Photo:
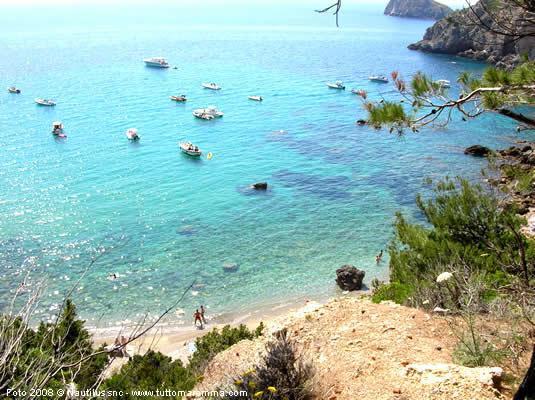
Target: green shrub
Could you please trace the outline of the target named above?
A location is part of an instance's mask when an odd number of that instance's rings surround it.
[[[108,398],[135,399],[158,399],[162,397],[155,396],[134,396],[131,390],[142,390],[152,391],[169,389],[177,391],[181,390],[188,391],[194,388],[197,381],[196,377],[189,368],[183,366],[182,362],[179,359],[174,361],[161,353],[150,350],[143,355],[135,355],[122,367],[120,371],[108,379],[103,384],[103,389],[113,391],[123,391],[123,396],[118,397],[108,396]]]
[[[399,304],[404,304],[410,296],[412,290],[408,285],[397,282],[387,283],[379,285],[373,293],[372,298],[373,303],[379,303],[382,301],[388,300],[393,301]]]
[[[221,331],[216,328],[205,335],[196,339],[195,343],[196,349],[189,361],[189,367],[193,370],[201,373],[212,358],[218,353],[225,350],[235,344],[242,340],[255,338],[263,334],[264,324],[260,323],[258,327],[253,331],[249,330],[246,326],[242,324],[236,328],[227,325],[223,327]]]

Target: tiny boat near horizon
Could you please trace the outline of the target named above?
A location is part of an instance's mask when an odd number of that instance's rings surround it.
[[[389,82],[388,78],[382,75],[377,75],[379,76],[370,76],[369,79],[371,81],[381,83],[387,83]]]
[[[53,100],[49,99],[47,99],[37,98],[36,100],[35,98],[35,103],[42,106],[55,106],[56,104]]]
[[[143,60],[145,64],[147,67],[164,68],[169,68],[169,64],[165,58],[161,57],[151,57],[153,58],[148,58]]]
[[[52,134],[57,137],[61,138],[65,138],[66,136],[66,134],[64,132],[64,126],[61,121],[54,121],[52,125]]]
[[[263,97],[262,96],[254,95],[252,96],[248,96],[248,99],[255,101],[259,101],[259,102],[263,101]]]
[[[433,82],[438,85],[442,88],[450,88],[451,86],[451,84],[449,80],[443,79],[439,79],[441,80],[437,80]]]
[[[197,118],[208,120],[211,120],[216,118],[220,118],[225,114],[219,110],[214,106],[209,106],[206,108],[198,109],[194,110],[192,114]]]
[[[21,90],[13,86],[7,89],[9,93],[18,94],[22,93],[21,92]]]
[[[139,140],[140,138],[140,137],[136,128],[129,128],[126,132],[125,134],[128,139],[128,140],[135,141]]]
[[[202,155],[202,151],[200,150],[198,146],[194,145],[190,142],[188,141],[184,141],[186,142],[180,142],[179,144],[180,148],[183,153],[192,157],[199,157]]]
[[[206,89],[215,90],[221,90],[221,87],[215,83],[213,82],[209,82],[211,83],[202,83],[201,86]]]
[[[179,96],[170,96],[170,98],[172,101],[179,102],[186,102],[187,100],[186,96],[185,95],[181,95]]]
[[[333,83],[332,82],[328,82],[327,85],[329,88],[341,90],[345,90],[345,86],[344,86],[342,81],[338,80]]]

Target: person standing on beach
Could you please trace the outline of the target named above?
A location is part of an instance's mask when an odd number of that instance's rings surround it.
[[[202,320],[203,323],[206,324],[205,313],[205,309],[203,305],[201,305],[200,308],[200,312]]]
[[[200,326],[200,329],[203,329],[203,321],[202,316],[198,309],[197,309],[194,314],[194,325],[197,326],[197,322],[199,322]]]

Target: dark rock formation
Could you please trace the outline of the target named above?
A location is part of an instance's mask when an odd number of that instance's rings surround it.
[[[479,60],[484,60],[502,67],[513,65],[519,61],[520,55],[526,53],[530,59],[535,58],[535,37],[526,37],[514,42],[506,37],[498,35],[474,23],[474,14],[468,9],[463,9],[452,13],[445,18],[438,21],[427,30],[422,40],[407,47],[411,49],[434,53],[451,54]],[[485,23],[492,27],[497,28],[496,23],[484,10],[480,1],[474,6],[474,10]],[[519,28],[523,26],[521,20],[523,15],[522,10],[511,9],[514,16],[513,21],[517,20]],[[533,26],[527,26],[523,29],[533,30]]]
[[[488,155],[492,152],[491,151],[490,149],[484,146],[478,145],[474,145],[469,147],[464,150],[464,154],[471,155],[479,157],[483,157]]]
[[[443,18],[452,12],[452,9],[445,5],[433,0],[390,0],[384,11],[384,15],[394,16],[438,20]]]
[[[365,275],[365,271],[360,270],[355,267],[351,265],[345,265],[335,271],[337,276],[336,281],[339,287],[343,290],[353,291],[356,290],[361,290],[363,281]]]
[[[259,183],[254,183],[251,187],[256,190],[267,190],[268,186],[268,183],[264,182],[257,182]]]

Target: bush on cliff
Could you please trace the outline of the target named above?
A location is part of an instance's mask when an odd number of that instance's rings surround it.
[[[266,348],[267,352],[260,364],[235,380],[236,390],[240,392],[240,397],[227,397],[228,399],[235,398],[242,400],[308,400],[314,398],[310,383],[313,376],[313,370],[312,365],[306,362],[298,355],[296,347],[287,330],[283,329],[275,335],[275,339],[267,344]]]
[[[477,287],[476,299],[483,306],[497,296],[498,291],[506,285],[519,282],[528,287],[533,279],[535,256],[535,248],[532,240],[527,239],[520,231],[524,220],[517,216],[514,208],[502,204],[499,199],[479,186],[459,178],[455,180],[447,180],[438,184],[431,199],[417,198],[417,204],[426,221],[427,225],[411,223],[401,214],[396,215],[395,236],[389,247],[390,255],[390,284],[380,286],[373,296],[375,301],[387,299],[402,303],[457,309],[462,307],[468,288]],[[449,272],[453,275],[447,282],[439,283],[436,278],[443,272]]]

